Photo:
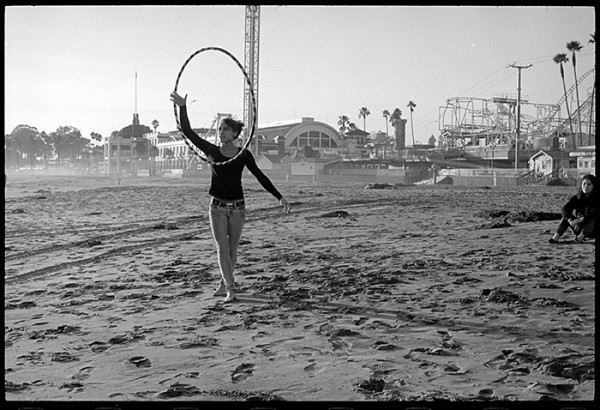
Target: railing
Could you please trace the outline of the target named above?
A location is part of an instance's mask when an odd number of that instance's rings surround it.
[[[542,175],[533,171],[530,172],[518,178],[517,179],[517,186],[525,185],[542,184],[547,184],[560,178],[560,169],[555,169],[549,173]]]
[[[556,169],[551,172],[552,173],[547,174],[544,176],[545,182],[546,183],[550,182],[554,180],[559,179],[559,169]]]
[[[521,176],[517,178],[517,186],[525,185],[529,185],[533,183],[535,183],[535,179],[537,178],[535,171],[530,171],[530,172]]]

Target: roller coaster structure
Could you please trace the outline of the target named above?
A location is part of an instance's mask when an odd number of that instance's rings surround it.
[[[488,99],[473,97],[455,97],[447,99],[445,107],[439,107],[439,128],[441,132],[442,145],[450,147],[464,146],[466,140],[485,139],[482,145],[501,144],[513,144],[516,133],[516,111],[517,99],[516,95],[494,94],[492,99]],[[541,138],[548,138],[570,134],[569,119],[561,118],[561,107],[571,96],[576,87],[574,83],[556,104],[542,104],[530,103],[528,96],[521,96],[521,128],[520,132],[521,140],[526,143],[533,143]],[[571,116],[575,130],[575,122],[578,117],[578,112],[581,113],[583,140],[595,138],[595,114],[592,101],[596,94],[590,91],[584,101],[572,111]],[[578,81],[580,85],[585,78],[594,73],[596,69],[591,69],[579,77]],[[524,107],[528,108],[529,114],[522,113]],[[591,130],[590,136],[587,131]]]

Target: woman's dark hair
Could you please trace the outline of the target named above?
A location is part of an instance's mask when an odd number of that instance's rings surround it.
[[[595,192],[596,188],[596,177],[592,174],[585,174],[581,179],[578,185],[578,192],[580,193],[582,192],[581,187],[581,185],[584,180],[587,180],[593,185],[594,189]]]
[[[234,138],[240,137],[239,136],[244,126],[244,123],[228,117],[229,118],[223,118],[222,123],[231,128],[234,132]]]

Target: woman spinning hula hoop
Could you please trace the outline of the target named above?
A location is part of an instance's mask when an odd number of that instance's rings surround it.
[[[267,176],[259,169],[251,152],[237,147],[232,142],[239,137],[244,124],[231,118],[224,118],[219,125],[219,136],[222,146],[218,146],[210,143],[197,135],[191,127],[187,113],[186,101],[188,96],[182,97],[174,90],[170,96],[175,105],[179,107],[181,130],[188,139],[205,154],[211,162],[219,163],[235,158],[227,164],[216,166],[211,166],[211,182],[209,193],[212,198],[210,204],[209,218],[213,235],[216,244],[219,264],[222,277],[218,288],[213,296],[221,296],[226,295],[225,302],[229,302],[235,300],[235,286],[233,273],[235,269],[237,258],[237,251],[245,220],[245,205],[242,184],[242,171],[246,166],[263,187],[267,191],[277,198],[282,206],[285,213],[289,213],[290,207],[288,202],[278,191]]]

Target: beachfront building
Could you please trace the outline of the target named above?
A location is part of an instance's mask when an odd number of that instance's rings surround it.
[[[301,148],[295,150],[293,154],[285,156],[281,161],[289,172],[289,176],[309,177],[314,180],[319,175],[323,173],[323,171],[327,165],[339,161],[338,156],[332,155],[322,154],[309,146],[304,146]]]
[[[372,148],[370,144],[370,133],[355,128],[348,131],[345,135],[344,148],[341,155],[344,160],[357,160],[363,158],[369,158],[372,151]]]
[[[595,163],[596,153],[595,144],[590,146],[582,146],[569,153],[569,156],[576,159],[576,166],[578,177],[580,177],[586,174],[591,174],[596,175]]]
[[[368,157],[374,159],[378,158],[381,159],[385,159],[393,157],[393,152],[394,146],[393,139],[389,138],[387,134],[382,132],[379,132],[375,134],[374,138],[372,138],[364,145],[365,149],[368,149]]]
[[[309,117],[305,117],[300,120],[276,123],[258,127],[256,133],[254,141],[248,148],[254,155],[261,169],[270,170],[278,170],[282,169],[281,161],[285,156],[290,155],[306,146],[319,153],[319,157],[339,157],[342,152],[342,139],[335,129],[328,125]],[[160,133],[155,130],[144,135],[151,145],[158,149],[158,154],[154,160],[154,165],[157,172],[170,169],[199,169],[204,168],[204,163],[195,159],[195,155],[190,149],[179,132]],[[196,133],[210,142],[215,143],[217,136],[216,128],[193,128]],[[356,152],[355,145],[350,144],[350,152]],[[348,144],[344,144],[344,149],[348,151]]]
[[[565,153],[561,151],[551,150],[540,150],[529,159],[529,169],[539,175],[548,175],[561,169],[569,168],[569,156]]]
[[[172,158],[184,158],[188,157],[193,154],[188,146],[183,139],[184,138],[181,134],[177,133],[168,134],[168,138],[162,140],[155,145],[158,150],[158,154],[157,158],[165,159]]]
[[[158,132],[155,128],[155,130],[144,135],[144,136],[149,142],[151,146],[155,146],[158,147],[158,145],[162,143],[170,140],[172,136],[177,135],[180,133],[177,131],[173,131],[166,133]]]
[[[159,132],[156,130],[145,135],[151,146],[155,147],[154,153],[156,156],[152,157],[152,174],[166,170],[179,169],[202,169],[204,166],[202,162],[198,160],[196,156],[184,139],[180,131],[170,131],[166,133]],[[192,128],[196,133],[210,142],[214,144],[216,137],[216,132],[214,129],[200,128]]]
[[[104,157],[105,173],[108,175],[120,175],[124,173],[130,173],[135,174],[138,169],[147,167],[146,161],[148,156],[149,142],[144,135],[150,132],[150,127],[140,124],[138,114],[134,113],[132,123],[111,136],[105,137],[104,144]]]
[[[263,170],[274,171],[278,171],[284,168],[283,166],[282,160],[286,155],[279,156],[281,155],[260,154],[259,158],[256,158],[256,162],[260,169]]]
[[[258,136],[256,140],[258,148],[254,143],[252,151],[256,158],[261,154],[279,156],[283,157],[283,154],[292,153],[303,148],[304,146],[308,146],[322,155],[341,155],[343,147],[342,139],[338,132],[332,127],[322,122],[316,121],[311,117],[304,117],[300,120],[296,120],[276,123],[259,126],[256,133]]]

